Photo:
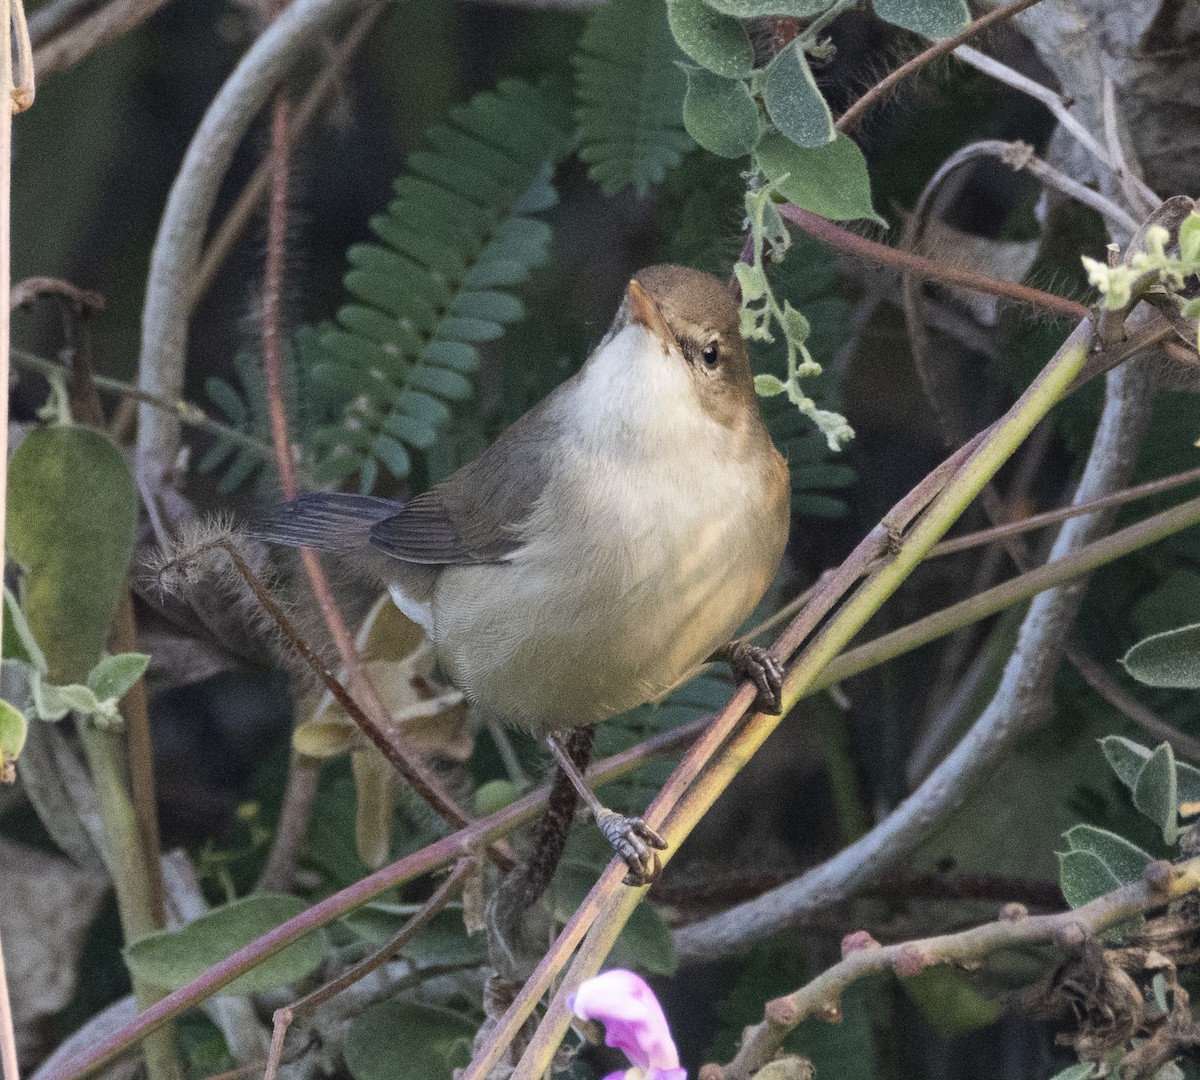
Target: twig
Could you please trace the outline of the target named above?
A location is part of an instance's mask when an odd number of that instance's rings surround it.
[[[145,392],[134,386],[119,380],[93,374],[92,379],[98,389],[117,394],[142,402],[177,417],[181,423],[234,441],[268,460],[271,456],[271,449],[267,444],[243,431],[214,419],[197,406],[182,400],[171,401]],[[69,370],[62,365],[21,349],[12,348],[12,358],[17,364],[50,376],[66,376]]]
[[[1129,205],[1144,214],[1148,214],[1163,202],[1151,192],[1148,201],[1143,194],[1146,185],[1140,182],[1139,171],[1132,167],[1127,157],[1120,135],[1121,126],[1116,103],[1114,83],[1106,71],[1103,75],[1102,98],[1102,112],[1106,144],[1109,150],[1111,166]]]
[[[970,46],[964,45],[955,49],[954,55],[978,70],[1033,98],[1046,106],[1064,129],[1068,131],[1083,148],[1108,169],[1116,172],[1120,164],[1111,160],[1109,152],[1078,119],[1060,94]],[[1137,198],[1130,205],[1145,207],[1147,212],[1162,203],[1157,194],[1139,177],[1122,170],[1122,182],[1128,185],[1127,198],[1136,193]]]
[[[465,858],[460,860],[452,871],[433,893],[388,942],[334,979],[291,1004],[275,1011],[273,1015],[273,1033],[264,1080],[275,1080],[287,1030],[294,1019],[312,1012],[322,1004],[388,962],[439,912],[443,909],[468,875],[476,869],[473,859]]]
[[[166,0],[112,0],[97,12],[69,29],[61,31],[39,46],[32,59],[40,80],[44,81],[51,76],[72,67],[90,53],[127,33],[139,25],[162,7]]]
[[[217,95],[193,137],[170,194],[151,257],[142,322],[142,343],[138,384],[143,391],[172,401],[181,397],[188,333],[189,289],[218,190],[234,152],[254,118],[289,69],[307,51],[312,40],[346,14],[361,6],[364,0],[297,0],[255,41]],[[137,466],[141,479],[154,491],[175,466],[180,434],[179,421],[144,406],[139,411]]]
[[[307,833],[318,788],[319,762],[293,751],[290,756],[287,777],[274,837],[256,887],[258,891],[287,891],[293,886],[299,853]]]
[[[933,197],[942,183],[949,174],[968,163],[982,157],[996,158],[1016,171],[1028,171],[1043,183],[1095,210],[1128,235],[1135,235],[1141,225],[1127,211],[1104,196],[1038,158],[1030,145],[1019,141],[982,140],[962,148],[947,159],[928,182],[914,213],[919,219],[925,211],[928,199]]]
[[[20,1080],[12,1010],[8,990],[2,942],[0,940],[0,1063],[4,1080]]]
[[[190,286],[189,305],[192,310],[207,292],[234,245],[244,231],[268,190],[272,174],[270,160],[264,160],[258,167],[219,226],[214,231],[212,237],[204,251]],[[302,99],[293,116],[288,133],[289,141],[294,144],[306,131],[323,104],[338,84],[346,63],[361,46],[386,8],[380,4],[362,12],[338,43],[322,72]]]
[[[891,972],[903,980],[933,966],[952,964],[967,967],[1000,950],[1043,943],[1076,953],[1087,939],[1131,915],[1159,910],[1171,901],[1200,890],[1200,858],[1176,865],[1160,860],[1150,864],[1145,878],[1110,892],[1074,910],[1056,914],[1002,919],[963,932],[885,946],[850,935],[843,944],[852,946],[841,961],[795,992],[767,1003],[763,1022],[746,1029],[738,1053],[728,1066],[707,1065],[700,1071],[699,1080],[747,1080],[773,1057],[787,1035],[805,1018],[815,1015],[833,1023],[840,1018],[840,996],[850,985],[870,975]]]
[[[837,130],[844,133],[854,128],[868,109],[885,96],[899,83],[930,62],[950,52],[989,26],[1008,18],[1036,4],[1040,0],[1014,0],[1009,4],[999,7],[977,19],[956,35],[934,44],[905,63],[872,87],[846,110],[836,123]]]
[[[1078,319],[1086,316],[1088,308],[1078,302],[1017,283],[1005,281],[888,246],[868,239],[830,222],[816,214],[789,203],[779,207],[785,218],[819,240],[855,256],[912,273],[919,277],[952,286],[969,289],[1040,307]]]

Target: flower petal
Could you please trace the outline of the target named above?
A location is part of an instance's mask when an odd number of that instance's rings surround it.
[[[656,1080],[684,1080],[686,1074],[680,1068],[679,1057],[662,1010],[650,986],[632,971],[615,969],[585,981],[569,1000],[569,1006],[580,1019],[601,1021],[605,1026],[607,1045],[621,1049],[635,1066],[645,1070]]]

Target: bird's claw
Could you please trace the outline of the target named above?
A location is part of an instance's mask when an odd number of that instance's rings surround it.
[[[776,657],[766,649],[743,642],[733,642],[727,647],[725,657],[737,679],[752,681],[758,691],[755,707],[760,711],[772,715],[779,715],[782,710],[782,689],[785,673],[782,665]]]
[[[659,877],[662,867],[656,851],[665,850],[668,846],[665,840],[641,818],[629,817],[604,809],[597,817],[597,825],[617,854],[626,864],[629,871],[624,879],[624,883],[631,886],[640,886],[653,883]]]

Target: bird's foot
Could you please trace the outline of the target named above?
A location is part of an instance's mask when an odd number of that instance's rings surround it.
[[[782,711],[782,687],[784,679],[784,669],[778,659],[767,650],[743,641],[733,640],[715,654],[714,658],[727,662],[737,680],[749,680],[755,685],[758,691],[755,707],[758,711],[777,716]]]
[[[653,883],[661,874],[661,863],[656,851],[667,849],[668,843],[640,817],[627,817],[603,807],[596,815],[596,823],[617,854],[626,864],[629,871],[624,879],[624,883],[631,886],[640,886]]]

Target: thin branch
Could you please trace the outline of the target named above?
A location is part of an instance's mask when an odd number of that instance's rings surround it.
[[[65,29],[41,43],[33,55],[33,63],[39,77],[42,81],[73,66],[92,52],[133,30],[165,4],[167,0],[112,0],[90,17],[69,28]]]
[[[707,1065],[700,1071],[699,1080],[747,1080],[774,1057],[788,1034],[806,1017],[816,1016],[833,1023],[840,1019],[840,996],[849,986],[873,974],[892,973],[903,980],[934,966],[952,965],[970,968],[996,951],[1032,945],[1052,945],[1076,953],[1087,939],[1128,917],[1160,910],[1173,900],[1200,891],[1200,858],[1175,865],[1160,859],[1149,864],[1144,879],[1121,887],[1074,910],[1058,914],[1001,919],[963,932],[885,946],[851,935],[844,944],[850,946],[843,959],[801,989],[767,1003],[763,1021],[746,1029],[738,1053],[728,1066]]]
[[[1042,103],[1049,109],[1061,126],[1073,136],[1078,143],[1100,163],[1116,173],[1120,165],[1111,160],[1109,152],[1078,119],[1060,94],[970,46],[964,45],[956,48],[953,55],[982,72]],[[1162,203],[1152,189],[1139,177],[1122,170],[1122,181],[1130,186],[1129,195],[1137,194],[1137,201],[1132,204],[1146,206],[1147,212]]]
[[[189,305],[192,310],[207,292],[221,267],[266,195],[271,181],[272,172],[270,162],[265,160],[258,167],[219,226],[213,232],[212,237],[204,251],[190,286]],[[295,111],[288,132],[289,141],[294,145],[307,130],[321,107],[339,84],[346,64],[362,45],[386,8],[382,4],[363,11],[338,43],[322,72],[302,99]]]
[[[868,109],[889,93],[894,87],[930,62],[950,52],[986,28],[1035,5],[1040,0],[1013,0],[1008,4],[997,8],[972,22],[960,33],[936,43],[909,60],[872,87],[843,113],[835,125],[840,132],[845,133],[854,128]]]
[[[1016,171],[1028,171],[1044,184],[1097,211],[1110,222],[1128,235],[1136,234],[1141,225],[1127,211],[1101,194],[1055,168],[1036,156],[1031,145],[1018,141],[982,140],[962,148],[947,158],[927,184],[914,213],[918,218],[923,217],[928,199],[932,197],[949,174],[971,161],[984,157],[997,159]]]
[[[477,868],[473,859],[465,858],[459,860],[454,869],[423,904],[383,946],[329,982],[289,1005],[276,1010],[273,1016],[273,1033],[264,1080],[274,1080],[282,1054],[283,1044],[289,1026],[296,1018],[310,1013],[322,1004],[367,976],[390,960],[437,914],[442,910],[461,887],[466,877]]]
[[[179,400],[172,401],[143,391],[132,385],[119,380],[93,374],[92,379],[98,389],[139,401],[170,414],[184,424],[236,442],[266,459],[271,458],[272,450],[267,444],[239,429],[218,421],[190,402]],[[65,366],[14,347],[11,358],[19,365],[51,377],[65,377],[69,372]]]
[[[2,1070],[3,1080],[20,1080],[20,1076],[12,1011],[8,989],[2,942],[0,940],[0,1066]]]
[[[334,26],[339,19],[362,6],[365,0],[297,0],[255,41],[217,95],[193,137],[167,201],[152,255],[142,319],[142,342],[138,384],[143,391],[172,401],[181,397],[188,336],[189,286],[197,268],[203,240],[218,190],[235,151],[254,118],[291,67],[308,51],[315,37]],[[154,490],[174,469],[180,441],[179,421],[142,406],[139,414],[137,465],[140,478]]]
[[[1078,302],[1017,283],[1005,281],[888,246],[868,239],[830,222],[816,214],[789,203],[779,207],[785,218],[819,240],[855,256],[912,273],[919,277],[946,285],[969,289],[1036,306],[1078,319],[1087,316],[1088,308]]]

